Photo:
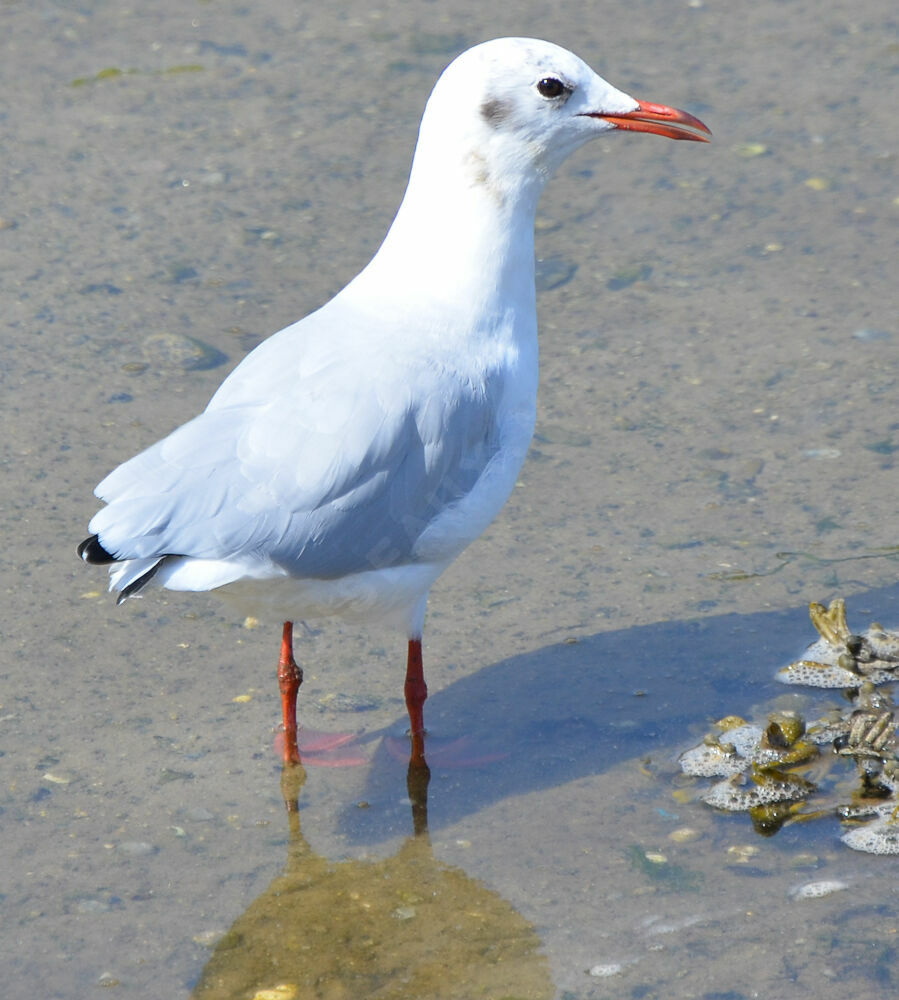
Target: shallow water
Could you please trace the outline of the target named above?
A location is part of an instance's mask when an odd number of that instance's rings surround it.
[[[4,306],[2,514],[6,552],[2,635],[3,920],[0,953],[6,997],[76,998],[103,984],[125,997],[187,996],[219,968],[244,977],[233,997],[300,979],[264,971],[253,916],[290,922],[296,942],[360,938],[367,986],[312,947],[320,997],[363,996],[390,971],[424,969],[438,985],[380,996],[522,995],[568,997],[880,997],[896,987],[896,860],[854,854],[839,843],[837,823],[790,827],[771,839],[756,838],[747,821],[677,800],[676,756],[725,712],[761,719],[773,704],[807,704],[772,678],[811,638],[806,603],[846,595],[851,621],[897,623],[895,499],[897,349],[895,72],[896,22],[884,3],[609,3],[512,4],[501,17],[464,0],[304,10],[265,0],[239,9],[163,0],[146,11],[108,3],[3,5],[0,278]],[[436,737],[466,736],[471,756],[509,755],[474,768],[434,767],[429,793],[430,842],[414,840],[404,767],[382,737],[403,734],[401,638],[328,627],[306,639],[301,715],[314,728],[361,730],[367,766],[310,769],[299,798],[301,833],[288,828],[271,741],[278,710],[275,683],[276,622],[249,631],[213,598],[155,594],[117,609],[73,551],[94,508],[90,490],[111,467],[194,414],[248,348],[336,292],[375,251],[402,193],[420,111],[438,71],[462,47],[498,34],[535,34],[569,45],[623,90],[699,113],[716,135],[711,147],[632,136],[587,147],[562,169],[540,206],[542,376],[539,433],[510,506],[434,589],[426,634],[427,718]],[[795,900],[790,889],[824,879],[849,886],[824,898]],[[266,915],[275,880],[297,909]],[[498,955],[521,979],[496,975]],[[397,892],[376,896],[386,873]]]

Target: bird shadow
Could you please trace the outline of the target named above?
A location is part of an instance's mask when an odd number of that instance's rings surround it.
[[[665,622],[600,633],[502,660],[435,693],[426,704],[426,723],[430,733],[465,734],[476,748],[472,756],[487,763],[451,768],[428,756],[432,771],[446,780],[433,784],[429,820],[434,831],[508,798],[563,785],[581,777],[599,774],[630,758],[648,756],[670,759],[691,744],[711,721],[728,714],[750,714],[752,707],[795,691],[774,679],[777,669],[798,658],[815,636],[806,604],[792,609]],[[348,806],[339,818],[342,831],[350,842],[373,843],[401,831],[405,809],[395,794],[404,766],[383,740],[375,753],[363,794],[371,809]],[[850,625],[860,629],[876,618],[888,626],[899,619],[899,584],[858,594],[848,601]],[[404,721],[398,720],[394,731],[401,734]]]

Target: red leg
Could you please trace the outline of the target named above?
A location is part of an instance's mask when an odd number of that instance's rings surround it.
[[[296,709],[297,695],[303,679],[302,670],[297,666],[293,654],[293,623],[287,620],[283,626],[281,650],[278,668],[278,678],[281,695],[284,737],[283,760],[285,764],[300,764],[300,757],[297,742],[297,724]]]
[[[423,674],[421,639],[409,639],[408,648],[407,670],[404,689],[406,704],[410,721],[410,731],[412,742],[412,761],[424,763],[424,739],[423,706],[427,696],[427,688]]]
[[[405,699],[410,722],[410,732],[412,745],[409,766],[410,798],[414,804],[419,801],[426,803],[427,782],[430,774],[425,756],[425,730],[423,720],[423,707],[428,693],[423,674],[421,639],[415,638],[408,641],[408,655],[405,685]],[[443,746],[435,746],[432,738],[429,753],[431,763],[446,767],[482,766],[506,758],[509,752],[469,753],[469,741],[464,737]],[[388,751],[398,760],[405,759],[406,747],[404,742],[389,738],[385,741]]]

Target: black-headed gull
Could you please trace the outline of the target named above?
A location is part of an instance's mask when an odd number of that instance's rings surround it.
[[[426,105],[405,197],[381,247],[367,267],[324,307],[262,342],[225,380],[203,413],[108,475],[95,492],[108,505],[95,514],[78,552],[87,563],[110,563],[110,587],[122,602],[152,583],[183,592],[223,589],[237,595],[249,612],[278,616],[284,622],[279,670],[287,763],[298,761],[296,698],[302,675],[293,658],[292,622],[331,615],[393,623],[409,637],[405,689],[415,760],[424,761],[422,630],[429,589],[441,573],[493,520],[511,493],[535,425],[538,367],[533,233],[537,201],[547,180],[568,155],[590,139],[623,131],[647,132],[675,139],[706,141],[707,126],[685,111],[636,100],[611,86],[572,53],[545,41],[505,37],[472,47],[445,68]]]

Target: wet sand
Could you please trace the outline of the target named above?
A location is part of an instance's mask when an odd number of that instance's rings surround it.
[[[876,998],[895,988],[896,861],[849,852],[834,821],[758,839],[745,821],[674,800],[677,755],[725,712],[762,717],[773,703],[806,704],[771,679],[810,639],[806,603],[846,595],[851,619],[897,625],[895,495],[897,348],[896,231],[895,22],[883,3],[634,4],[517,4],[500,17],[471,2],[344,5],[341,13],[262,2],[237,10],[164,1],[144,11],[101,2],[74,9],[47,3],[3,6],[0,279],[4,305],[4,582],[2,676],[3,971],[7,997],[76,998],[106,984],[125,997],[189,996],[224,932],[265,893],[292,851],[274,754],[276,622],[249,631],[214,597],[159,594],[115,608],[101,574],[79,565],[73,551],[95,506],[90,491],[110,468],[196,413],[247,349],[334,294],[374,253],[402,195],[420,113],[438,71],[463,47],[503,33],[544,36],[572,48],[622,90],[699,113],[715,133],[711,147],[632,136],[590,145],[563,167],[541,203],[538,237],[542,366],[538,435],[514,496],[500,518],[435,587],[424,641],[433,733],[512,752],[507,759],[467,771],[435,767],[430,793],[432,854],[534,928],[557,998],[810,996]],[[319,729],[365,730],[371,766],[311,769],[299,800],[303,834],[316,858],[374,862],[399,856],[412,829],[403,768],[384,748],[383,732],[402,738],[402,639],[327,625],[304,642],[303,720]],[[797,901],[789,890],[815,880],[844,881],[848,890]],[[664,854],[670,878],[659,880],[640,855]]]

